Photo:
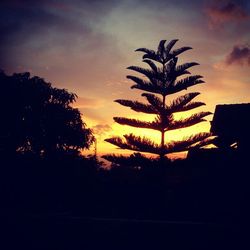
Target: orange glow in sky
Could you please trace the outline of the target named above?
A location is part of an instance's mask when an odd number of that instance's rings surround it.
[[[204,76],[205,83],[188,89],[177,94],[181,95],[191,92],[201,92],[194,100],[205,102],[206,106],[193,110],[193,112],[206,111],[214,112],[216,104],[250,102],[250,80],[249,76],[250,58],[250,6],[249,1],[215,1],[211,0],[197,1],[175,1],[155,0],[144,1],[140,0],[128,1],[83,1],[63,1],[63,4],[54,4],[50,1],[37,1],[33,6],[17,1],[6,1],[2,6],[2,19],[0,27],[2,36],[0,51],[1,55],[0,67],[7,73],[30,71],[32,75],[37,75],[52,83],[54,87],[65,88],[77,94],[79,98],[74,106],[80,109],[82,116],[88,127],[92,127],[98,142],[98,154],[122,152],[103,140],[113,135],[121,135],[132,132],[137,135],[147,136],[159,143],[160,133],[156,131],[119,125],[113,122],[113,116],[131,117],[148,120],[153,118],[131,110],[114,102],[115,99],[143,100],[141,96],[141,91],[129,89],[133,83],[125,78],[130,72],[126,68],[132,65],[145,66],[141,61],[141,53],[133,51],[138,48],[143,47],[155,50],[161,39],[179,39],[174,48],[190,45],[193,49],[182,54],[179,59],[179,63],[188,62],[197,62],[201,64],[190,69],[192,74],[198,74]],[[177,140],[192,134],[209,131],[212,115],[207,117],[207,121],[191,127],[164,134],[167,140]],[[169,96],[169,101],[174,97]]]

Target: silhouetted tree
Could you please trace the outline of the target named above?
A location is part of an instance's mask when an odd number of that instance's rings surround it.
[[[195,62],[191,62],[177,65],[178,57],[180,54],[192,48],[190,47],[182,47],[175,50],[171,50],[178,40],[172,40],[165,45],[166,40],[162,40],[159,44],[157,51],[152,50],[145,48],[140,48],[136,50],[144,53],[143,58],[143,62],[149,65],[149,68],[145,68],[133,66],[127,68],[144,75],[146,79],[131,75],[126,76],[136,83],[131,88],[146,91],[141,95],[146,98],[147,103],[123,99],[114,100],[115,102],[128,107],[137,112],[156,115],[155,120],[151,122],[121,117],[114,117],[114,121],[122,125],[127,125],[139,128],[144,128],[156,130],[161,133],[161,143],[157,144],[148,138],[136,136],[133,133],[124,135],[125,140],[120,137],[113,137],[105,140],[121,148],[141,152],[147,152],[159,155],[162,160],[166,154],[185,151],[193,147],[199,147],[204,146],[210,143],[210,133],[201,133],[191,136],[180,141],[175,141],[165,142],[165,133],[168,131],[185,128],[196,124],[206,120],[203,118],[212,113],[208,112],[200,112],[183,119],[175,120],[173,114],[188,111],[206,104],[202,102],[193,102],[192,100],[201,93],[196,92],[188,93],[177,98],[168,104],[166,102],[166,97],[186,89],[192,86],[203,83],[202,76],[198,75],[193,75],[186,77],[181,76],[191,73],[187,70],[192,67],[199,64]],[[106,155],[106,159],[110,160],[112,157]]]
[[[46,155],[51,155],[56,152],[63,152],[79,154],[81,150],[89,147],[93,141],[92,131],[86,127],[85,123],[82,121],[80,111],[70,105],[78,98],[75,94],[69,92],[65,89],[60,89],[52,87],[50,83],[46,82],[42,78],[35,76],[30,78],[30,73],[21,73],[8,76],[1,70],[0,75],[1,96],[0,101],[0,109],[2,120],[0,124],[0,151],[3,153],[29,152],[39,156]]]

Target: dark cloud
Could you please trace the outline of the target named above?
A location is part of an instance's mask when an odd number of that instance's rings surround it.
[[[209,22],[210,28],[217,28],[227,23],[234,22],[240,22],[244,21],[249,20],[250,16],[246,9],[244,5],[244,2],[222,1],[218,1],[211,5],[212,6],[207,6],[205,10],[206,13],[209,19]]]
[[[249,66],[250,66],[250,46],[248,45],[235,45],[232,50],[229,55],[228,55],[226,59],[226,63],[227,65],[236,64],[244,65],[245,64]]]
[[[45,0],[41,1],[21,0],[6,1],[2,0],[0,4],[1,13],[0,18],[0,67],[9,73],[16,72],[30,71],[34,74],[47,78],[49,76],[51,81],[62,86],[68,84],[77,87],[81,85],[87,88],[91,88],[99,84],[96,80],[97,76],[101,78],[110,67],[109,64],[117,65],[123,56],[122,51],[117,48],[117,41],[111,36],[107,34],[100,29],[100,24],[104,17],[116,6],[115,1],[83,1],[79,0],[67,1],[61,1]],[[112,67],[112,71],[116,72],[116,67]]]
[[[28,43],[32,40],[33,45],[35,38],[37,38],[36,43],[39,43],[39,49],[47,48],[56,43],[57,45],[67,47],[73,43],[69,38],[76,34],[86,38],[88,38],[95,33],[92,28],[91,25],[100,21],[101,17],[109,12],[115,6],[112,1],[105,1],[105,5],[102,1],[91,1],[91,3],[87,3],[87,1],[54,1],[45,0],[41,1],[23,0],[13,0],[9,1],[3,0],[0,4],[1,13],[0,18],[0,29],[1,39],[0,43],[1,49],[1,56],[4,57],[10,56],[8,52],[17,46],[19,47]],[[43,39],[40,39],[41,35]]]
[[[1,67],[5,67],[8,68],[8,62],[12,59],[12,61],[17,61],[21,56],[23,61],[25,58],[21,52],[32,60],[33,49],[36,54],[44,50],[48,50],[54,43],[66,47],[66,39],[62,39],[62,34],[69,34],[81,32],[86,35],[90,33],[90,29],[85,25],[80,24],[67,15],[64,16],[50,9],[46,8],[44,4],[42,5],[37,3],[31,4],[31,1],[10,1],[10,4],[6,3],[1,6],[0,26],[1,40],[0,44],[1,54]]]
[[[52,31],[56,33],[62,33],[66,36],[70,36],[74,33],[80,33],[87,37],[91,32],[91,23],[97,22],[101,16],[99,13],[101,7],[103,14],[109,10],[102,7],[102,4],[98,8],[95,4],[91,5],[82,3],[79,1],[74,4],[70,2],[66,2],[58,3],[58,1],[16,1],[18,0],[8,3],[2,4],[1,9],[0,23],[1,41],[1,45],[9,45],[10,42],[13,43],[17,42],[22,44],[30,38],[40,34],[44,32],[48,33]],[[92,8],[96,10],[92,12]],[[63,42],[62,38],[61,42]]]

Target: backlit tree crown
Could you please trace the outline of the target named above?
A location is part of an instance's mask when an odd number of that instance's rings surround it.
[[[144,52],[143,61],[150,67],[146,68],[132,66],[127,68],[141,74],[146,77],[142,78],[128,74],[127,78],[132,80],[135,84],[130,87],[135,88],[146,92],[141,95],[146,98],[147,103],[122,99],[115,100],[115,102],[128,107],[137,112],[141,112],[156,115],[155,120],[151,122],[121,117],[114,117],[114,121],[122,125],[127,125],[139,128],[144,128],[156,130],[161,133],[161,143],[157,144],[148,138],[136,136],[132,134],[124,135],[124,138],[118,137],[113,137],[105,140],[121,148],[141,152],[146,152],[159,155],[162,159],[168,153],[187,151],[191,148],[204,146],[210,143],[210,133],[201,133],[188,137],[181,141],[172,141],[165,144],[165,132],[178,129],[189,127],[198,123],[205,121],[204,117],[211,114],[210,112],[200,112],[183,119],[175,120],[173,114],[190,110],[205,105],[205,103],[192,101],[200,93],[196,92],[188,93],[173,100],[167,106],[166,101],[166,96],[185,90],[190,87],[204,82],[201,75],[191,75],[188,69],[199,64],[195,62],[191,62],[177,65],[179,55],[184,52],[191,49],[191,47],[183,47],[173,50],[173,47],[178,40],[172,40],[166,44],[166,40],[161,40],[158,47],[157,51],[146,49],[148,48],[140,48],[135,51]],[[110,159],[110,157],[105,158]]]

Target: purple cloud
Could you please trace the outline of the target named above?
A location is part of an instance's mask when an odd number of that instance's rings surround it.
[[[231,2],[221,2],[217,1],[214,5],[207,7],[205,11],[209,19],[209,24],[210,28],[217,28],[222,26],[223,24],[233,22],[241,22],[247,20],[249,20],[250,16],[246,11],[244,7],[238,3]]]
[[[248,64],[246,65],[250,66],[250,46],[248,45],[235,45],[230,53],[227,57],[225,62],[226,62],[227,65],[235,64],[239,64],[241,65]]]

